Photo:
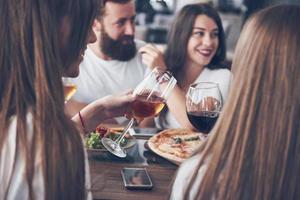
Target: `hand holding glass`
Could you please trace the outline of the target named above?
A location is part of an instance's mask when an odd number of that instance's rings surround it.
[[[126,151],[120,146],[120,142],[136,120],[141,120],[148,117],[153,117],[159,114],[165,105],[166,101],[169,96],[171,91],[174,87],[177,81],[169,72],[162,72],[155,68],[135,89],[133,93],[136,97],[136,100],[132,102],[131,106],[131,110],[129,114],[132,118],[125,128],[121,135],[114,141],[108,138],[103,138],[102,143],[105,148],[113,154],[120,157],[126,157]]]
[[[207,134],[210,132],[218,118],[218,117],[223,105],[222,96],[217,83],[209,82],[200,82],[191,85],[187,93],[186,98],[186,107],[188,119],[195,128],[202,133]]]

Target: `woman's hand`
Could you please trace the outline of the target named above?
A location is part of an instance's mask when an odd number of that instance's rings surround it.
[[[105,114],[103,114],[109,118],[112,118],[126,115],[128,118],[130,114],[129,114],[131,110],[130,106],[133,101],[134,101],[136,97],[131,93],[133,92],[126,92],[128,93],[117,95],[110,95],[99,99],[99,104],[100,104],[105,107],[104,108],[103,112],[104,110]]]
[[[166,71],[167,68],[164,61],[163,54],[155,45],[151,44],[147,44],[139,49],[139,53],[141,54],[142,58],[142,62],[150,68],[151,70],[156,67],[163,71]]]

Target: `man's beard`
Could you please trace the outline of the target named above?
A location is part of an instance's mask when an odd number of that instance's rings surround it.
[[[125,35],[121,37],[116,40],[112,39],[102,28],[101,35],[101,42],[100,47],[103,53],[108,56],[115,60],[123,61],[127,61],[131,59],[135,56],[136,52],[136,47],[133,36]]]

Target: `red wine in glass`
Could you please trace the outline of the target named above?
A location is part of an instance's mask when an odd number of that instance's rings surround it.
[[[196,129],[202,133],[207,134],[210,132],[218,118],[219,114],[218,113],[204,112],[200,112],[194,111],[196,112],[188,112],[187,114],[188,118],[191,123]]]
[[[187,93],[186,98],[186,106],[187,116],[192,125],[200,132],[204,134],[208,134],[212,129],[218,118],[220,112],[222,108],[222,96],[217,83],[209,82],[200,82],[191,85]]]

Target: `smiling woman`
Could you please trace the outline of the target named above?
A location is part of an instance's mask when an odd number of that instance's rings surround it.
[[[227,67],[224,63],[226,50],[225,43],[225,36],[220,17],[215,9],[208,4],[192,4],[184,7],[176,17],[168,36],[167,48],[163,55],[154,45],[148,45],[140,49],[144,63],[151,68],[159,66],[162,70],[168,70],[172,72],[178,83],[167,103],[168,106],[163,110],[159,117],[155,119],[155,125],[159,128],[177,128],[181,127],[195,129],[188,120],[185,107],[185,95],[190,85],[196,82],[213,82],[218,83],[224,101],[226,100],[231,78],[231,74]],[[141,126],[148,126],[152,122],[146,121]]]
[[[194,25],[192,31],[191,36],[188,41],[187,48],[187,52],[188,58],[186,62],[186,65],[193,65],[204,66],[208,65],[211,61],[216,52],[219,45],[218,30],[218,28],[216,24],[213,19],[205,15],[198,15],[195,19]]]

